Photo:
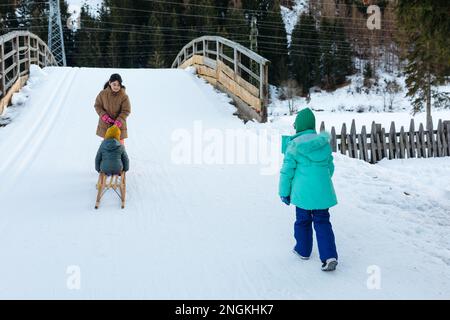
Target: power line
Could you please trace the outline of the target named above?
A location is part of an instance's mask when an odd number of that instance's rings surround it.
[[[112,8],[129,11],[133,11],[149,13],[155,13],[168,15],[172,15],[184,17],[186,16],[197,17],[209,18],[216,19],[223,19],[229,21],[242,21],[242,19],[225,18],[221,17],[213,16],[202,15],[182,14],[181,15],[177,13],[157,11],[152,10],[148,10],[128,8],[114,7],[109,7]],[[284,26],[280,26],[279,24],[266,21],[261,21],[257,24],[266,29],[271,28],[281,30],[285,30]],[[366,31],[368,30],[366,26],[361,27],[343,27],[344,30],[362,30]],[[382,31],[398,31],[398,29],[386,29],[386,28]],[[315,22],[314,24],[304,24],[304,26],[316,26]],[[98,21],[96,22],[106,23],[108,22]],[[139,24],[134,26],[140,26]],[[128,24],[131,25],[133,24]]]
[[[268,10],[254,10],[241,8],[227,7],[208,5],[189,3],[188,5],[191,6],[203,8],[223,9],[228,10],[242,11],[244,13],[248,12],[254,14],[259,12],[264,13],[281,13],[280,11]],[[168,1],[154,0],[141,0],[147,2],[152,2],[168,4],[173,4],[183,6],[187,5],[185,3],[180,3]],[[338,18],[345,19],[351,19],[352,21],[357,20],[362,20],[366,21],[368,19],[360,18],[350,18],[335,16],[328,16],[320,15],[320,17]],[[332,4],[336,4],[336,2],[332,0],[328,1],[323,0],[320,2],[325,3]],[[384,21],[394,21],[396,20],[392,20],[384,19]]]
[[[364,44],[358,44],[356,45],[344,40],[342,41],[329,39],[311,38],[303,38],[299,39],[308,43],[304,44],[295,42],[299,38],[292,37],[292,41],[290,46],[285,47],[291,49],[298,47],[315,47],[319,48],[323,45],[330,44],[342,44],[352,46],[356,46],[360,49],[368,49],[373,48],[370,46],[364,46]],[[82,29],[92,32],[100,32],[107,31],[121,33],[145,35],[150,36],[148,35],[160,34],[154,31],[150,32],[144,32],[132,31],[121,29],[93,28],[85,27]],[[279,45],[283,43],[269,41],[273,38],[278,39],[284,39],[281,37],[261,36],[258,41],[263,44],[274,45]],[[243,40],[247,40],[248,36],[247,34],[242,34],[228,33],[229,36],[234,36],[234,39],[238,41],[242,39]],[[171,40],[180,39],[180,41],[187,39],[189,41],[193,39],[193,38],[189,36],[177,35],[170,35]],[[110,43],[110,40],[97,40],[83,40],[86,42],[103,42]],[[201,36],[202,32],[205,35],[212,35],[209,31],[197,31]],[[141,42],[149,42],[153,39],[136,39],[136,41]],[[41,26],[33,26],[27,29],[35,28],[39,28]],[[124,40],[122,41],[116,41],[118,42],[129,43]],[[75,40],[75,43],[81,42],[83,41]],[[350,49],[344,51],[355,51]],[[318,44],[310,43],[314,41]]]
[[[151,13],[155,13],[169,15],[173,15],[173,13],[152,10],[136,9],[132,8],[114,7],[108,7],[111,9],[139,12]],[[222,17],[212,16],[203,15],[187,14],[181,14],[176,13],[176,15],[185,17],[189,16],[190,17],[198,17],[216,19],[223,19]],[[230,21],[242,21],[242,19],[226,18]],[[266,21],[265,23],[269,24],[270,23]],[[278,25],[277,23],[273,23],[273,24]],[[363,28],[364,29],[368,30],[366,29],[368,28]],[[362,19],[365,20],[366,22],[366,19]],[[357,28],[360,29],[362,29],[361,28]]]
[[[304,38],[291,37],[292,39],[291,44],[288,48],[303,47],[320,47],[321,45],[332,44],[341,44],[346,45],[355,46],[362,49],[366,48],[367,49],[371,48],[371,46],[365,46],[364,43],[359,44],[351,43],[350,41],[342,40],[325,39],[317,38],[312,38],[302,37]],[[84,27],[83,29],[88,31],[99,32],[108,31],[113,32],[144,35],[148,36],[150,35],[159,34],[158,32],[154,31],[141,32],[137,31],[131,31],[122,29],[102,28],[94,28]],[[264,36],[260,36],[259,39],[260,42],[265,44],[282,45],[282,43],[275,42],[271,39],[282,39],[285,41],[284,37]],[[233,33],[228,33],[229,36],[233,36],[233,38],[238,39],[247,40],[249,34]],[[188,36],[178,35],[167,35],[171,38],[180,39],[185,39],[192,40],[192,37]],[[199,35],[212,35],[210,31],[196,30]],[[308,43],[296,43],[297,39]],[[99,42],[110,42],[107,40],[103,41],[98,39]],[[33,26],[30,28],[38,28],[41,26]],[[172,29],[168,28],[171,30],[179,30],[176,28]],[[135,41],[143,41],[142,39],[138,39]],[[217,32],[212,33],[217,35]],[[317,42],[316,44],[310,42]],[[79,42],[76,39],[75,42]]]
[[[119,23],[115,22],[114,25],[120,25],[129,27],[130,26],[134,26],[143,29],[154,29],[154,27],[131,24]],[[340,32],[333,30],[330,31],[316,30],[317,34],[320,35],[333,35],[340,34]],[[193,29],[182,28],[164,27],[160,27],[161,30],[165,30],[186,31],[193,31],[191,30]],[[284,41],[288,39],[284,37],[265,35],[261,35],[260,33],[259,37],[261,38],[263,37],[273,39],[280,39]],[[248,36],[247,32],[246,34],[240,33],[229,33],[230,35],[243,36]],[[373,37],[370,39],[384,39],[384,37],[378,36],[376,37],[378,38]],[[105,24],[110,24],[110,22],[100,22],[98,23]],[[194,31],[201,32],[202,30],[192,30]],[[110,29],[113,30],[121,30],[119,29]],[[269,30],[272,28],[264,28]],[[84,21],[89,21],[87,20],[81,20]],[[135,31],[129,31],[132,32],[137,32]],[[197,27],[198,29],[198,26],[194,26]]]

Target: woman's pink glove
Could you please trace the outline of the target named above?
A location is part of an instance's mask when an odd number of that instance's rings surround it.
[[[122,124],[122,122],[118,120],[117,120],[113,123],[119,128],[121,128]]]
[[[114,124],[114,120],[107,114],[105,114],[101,117],[102,121],[103,121],[108,124]]]

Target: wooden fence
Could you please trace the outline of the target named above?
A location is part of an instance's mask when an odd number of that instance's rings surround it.
[[[247,120],[255,119],[260,122],[267,122],[268,90],[268,67],[269,61],[261,56],[237,43],[219,36],[204,36],[193,40],[183,47],[172,64],[172,68],[185,68],[193,65],[197,69],[197,74],[221,90],[229,94],[237,104],[241,117]]]
[[[40,39],[37,35],[27,31],[14,31],[0,36],[0,115],[8,104],[12,93],[7,91],[13,91],[22,86],[25,81],[23,79],[29,72],[30,64],[36,64],[42,67],[53,65],[57,65],[56,60],[45,42]]]
[[[417,131],[412,118],[408,132],[402,125],[399,132],[396,131],[395,123],[391,122],[389,131],[385,130],[381,125],[373,122],[369,132],[364,125],[360,133],[356,132],[355,120],[353,120],[349,132],[344,122],[339,135],[333,126],[331,129],[331,144],[333,151],[372,163],[376,163],[384,158],[393,159],[418,158],[439,157],[450,156],[450,121],[439,120],[437,130],[424,130],[424,126],[421,122]],[[325,125],[323,121],[320,127],[320,131],[325,131]],[[432,122],[427,124],[427,128],[433,128]]]

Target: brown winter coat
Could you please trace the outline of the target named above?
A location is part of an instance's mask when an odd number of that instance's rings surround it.
[[[104,122],[101,118],[104,114],[108,114],[112,119],[121,121],[122,125],[121,130],[121,135],[120,139],[128,138],[127,131],[127,125],[126,120],[131,111],[130,102],[128,96],[125,92],[125,88],[121,88],[119,92],[114,93],[109,86],[100,92],[96,98],[95,105],[95,110],[99,116],[99,120],[96,134],[104,139],[105,134],[107,130],[110,125]]]

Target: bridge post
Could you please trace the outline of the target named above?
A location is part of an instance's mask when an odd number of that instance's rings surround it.
[[[1,91],[3,97],[6,93],[6,89],[5,76],[6,76],[4,71],[5,71],[4,51],[4,44],[3,39],[1,39],[0,48],[1,46],[0,52],[1,68],[0,66],[1,76]]]
[[[265,64],[266,65],[260,64],[260,95],[262,104],[261,108],[261,112],[262,122],[266,122],[267,120],[267,115],[268,95],[268,66],[269,65]]]
[[[234,69],[235,81],[238,75],[238,57],[237,48],[233,48],[234,50]]]
[[[31,65],[31,38],[29,34],[26,39],[28,48],[27,55],[27,70],[29,70]]]
[[[19,50],[20,44],[20,37],[18,34],[15,39],[15,43],[14,45],[16,52],[14,59],[16,64],[16,73],[15,77],[20,77],[20,54]]]
[[[219,61],[220,61],[220,51],[219,47],[220,45],[218,40],[216,40],[216,60]]]

